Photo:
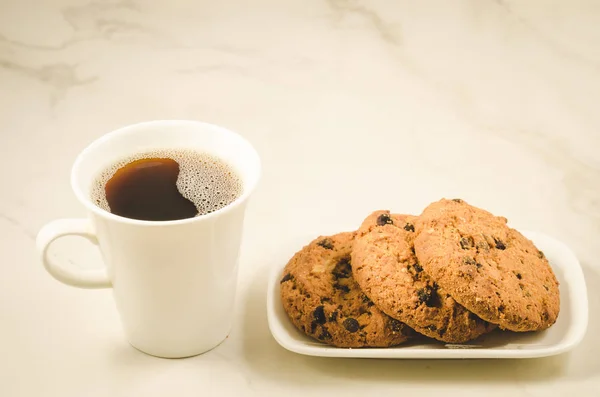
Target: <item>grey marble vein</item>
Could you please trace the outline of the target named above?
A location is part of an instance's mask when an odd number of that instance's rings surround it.
[[[140,12],[140,7],[132,1],[128,0],[120,0],[122,1],[115,2],[93,1],[84,5],[72,6],[68,6],[61,9],[61,12],[66,22],[70,24],[73,28],[77,28],[75,23],[81,16],[85,17],[98,14],[103,12],[115,10],[127,10]]]
[[[530,21],[518,14],[510,5],[506,0],[491,0],[504,10],[522,25],[534,34],[544,43],[557,53],[581,62],[587,65],[596,71],[600,71],[600,63],[590,58],[586,55],[566,46],[559,42],[549,37],[545,34]]]
[[[14,218],[6,213],[2,212],[0,212],[0,219],[5,221],[21,231],[27,236],[32,239],[35,239],[36,235],[33,231],[31,231],[24,226],[20,221]]]
[[[57,45],[40,45],[32,43],[27,43],[22,41],[11,39],[1,34],[0,35],[0,42],[9,46],[13,46],[30,50],[49,51],[56,51],[65,49],[72,45],[78,41],[73,37],[66,40]]]
[[[381,18],[377,12],[361,4],[357,1],[351,0],[326,0],[327,4],[339,15],[342,15],[346,13],[353,13],[358,15],[368,22],[368,23],[377,33],[380,37],[388,43],[394,45],[399,45],[403,43],[398,33],[392,31],[391,27]]]
[[[55,45],[42,45],[13,39],[0,33],[0,42],[12,46],[30,50],[47,51],[57,51],[64,50],[83,41],[102,38],[109,39],[116,32],[126,31],[158,33],[147,27],[135,23],[122,21],[100,17],[107,12],[117,10],[127,10],[139,13],[140,9],[137,4],[129,0],[124,0],[117,2],[98,2],[94,1],[82,6],[70,6],[62,8],[60,12],[64,20],[74,31],[71,37]]]
[[[67,91],[74,87],[90,84],[98,80],[98,76],[93,76],[85,78],[79,77],[76,71],[77,65],[72,65],[64,63],[59,63],[46,65],[36,68],[23,65],[4,59],[0,59],[0,69],[5,69],[22,75],[53,87],[53,94],[51,98],[51,104],[54,105],[63,98]]]
[[[126,0],[114,3],[94,2],[85,5],[64,7],[60,11],[64,19],[72,28],[75,32],[75,37],[70,41],[75,42],[83,40],[97,39],[114,40],[115,36],[119,35],[148,36],[155,42],[172,44],[174,40],[166,33],[156,28],[149,26],[143,16],[140,16],[140,9],[138,5],[131,1]],[[120,11],[117,18],[114,11]]]
[[[242,68],[237,66],[225,64],[214,64],[210,65],[204,65],[192,66],[188,68],[184,68],[176,69],[175,72],[179,74],[194,74],[198,73],[200,74],[204,73],[217,72],[233,72],[242,75],[247,75],[246,71]]]

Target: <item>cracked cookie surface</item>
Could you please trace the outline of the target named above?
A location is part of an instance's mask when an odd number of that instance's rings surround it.
[[[421,334],[449,343],[462,343],[475,338],[492,330],[494,326],[482,320],[459,304],[430,277],[419,264],[414,252],[415,223],[416,217],[405,215],[390,214],[389,211],[376,211],[366,218],[358,231],[352,254],[354,276],[364,293],[385,313],[405,323]]]
[[[293,256],[284,269],[280,283],[283,307],[293,324],[305,334],[325,343],[339,347],[388,347],[404,343],[415,332],[402,323],[386,315],[371,302],[360,289],[352,275],[351,252],[355,236],[354,232],[346,232],[327,237],[322,236],[312,241]]]
[[[480,317],[505,329],[516,331],[536,331],[546,329],[556,322],[560,308],[560,298],[557,280],[545,256],[532,242],[517,231],[507,226],[507,218],[495,216],[489,212],[471,205],[460,199],[450,200],[444,199],[429,205],[415,223],[417,236],[414,244],[417,258],[425,271],[458,302]]]

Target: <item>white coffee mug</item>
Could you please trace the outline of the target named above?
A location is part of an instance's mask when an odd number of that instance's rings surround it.
[[[253,147],[239,135],[220,127],[196,121],[166,121],[145,122],[125,127],[104,135],[83,150],[74,163],[71,175],[71,186],[79,201],[88,209],[88,219],[61,219],[50,222],[41,229],[37,237],[37,247],[45,268],[56,279],[66,284],[84,288],[113,288],[114,296],[127,339],[136,348],[151,355],[169,358],[188,357],[206,352],[221,343],[227,336],[231,328],[236,287],[238,256],[241,243],[243,221],[247,202],[259,179],[260,173],[260,159]],[[141,221],[117,216],[96,206],[90,199],[92,185],[99,174],[113,163],[137,153],[159,149],[193,149],[216,156],[232,166],[242,179],[243,193],[228,206],[209,214],[187,219],[171,221]],[[99,246],[105,267],[100,269],[84,269],[57,262],[48,253],[49,245],[58,238],[69,235],[82,236]]]

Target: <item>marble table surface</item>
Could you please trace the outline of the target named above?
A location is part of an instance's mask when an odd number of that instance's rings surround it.
[[[595,396],[600,388],[600,111],[600,7],[597,1],[392,1],[376,0],[253,1],[47,0],[0,0],[0,313],[0,396],[327,396],[402,395],[413,396]],[[385,209],[418,214],[426,204],[442,197],[460,197],[508,218],[515,227],[545,232],[567,243],[582,262],[589,292],[590,320],[585,340],[572,352],[551,358],[516,361],[392,361],[310,358],[281,349],[269,333],[265,307],[267,274],[282,247],[301,247],[305,236],[352,229],[372,210]],[[82,290],[62,285],[45,273],[34,252],[34,238],[41,225],[54,218],[86,216],[69,187],[69,171],[76,154],[98,136],[124,125],[148,119],[198,119],[228,127],[247,137],[261,153],[264,175],[247,212],[234,328],[225,343],[205,355],[183,360],[156,359],[132,349],[124,339],[110,290]],[[83,240],[63,239],[54,245],[53,254],[81,266],[99,266],[99,254]]]

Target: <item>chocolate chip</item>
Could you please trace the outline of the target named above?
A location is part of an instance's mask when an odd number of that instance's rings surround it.
[[[343,270],[345,269],[340,269],[338,270],[337,268],[332,271],[332,275],[334,276],[334,279],[347,278],[351,277],[350,276],[350,272]]]
[[[505,309],[505,306],[503,305],[501,305],[498,307],[498,311],[501,313],[503,313]]]
[[[478,263],[476,263],[476,267],[479,268],[483,267],[482,266],[482,264]]]
[[[418,263],[414,263],[416,264],[413,264],[413,268],[415,269],[416,273],[419,273],[423,271],[423,270],[422,266]]]
[[[348,318],[343,321],[343,325],[346,330],[352,333],[357,332],[360,328],[360,326],[357,320],[353,318]]]
[[[429,325],[425,327],[427,328],[425,329],[429,329],[428,330],[433,332],[437,330],[437,326],[433,325]]]
[[[544,253],[540,250],[538,250],[538,256],[540,259],[544,259],[545,257]]]
[[[312,321],[311,324],[311,333],[315,333],[316,329],[318,325],[319,324],[315,321]]]
[[[419,289],[417,292],[417,295],[420,302],[423,303],[427,302],[430,298],[430,292],[428,289],[424,288],[423,289]]]
[[[336,264],[336,265],[332,273],[335,279],[344,278],[349,278],[351,273],[350,257],[345,256],[341,258],[340,258]]]
[[[411,249],[412,254],[415,255],[416,254],[414,246],[412,246]]]
[[[462,203],[463,201],[462,199],[456,198],[451,200],[458,203]]]
[[[337,264],[338,266],[342,266],[345,268],[350,268],[350,259],[351,259],[350,255],[346,255],[339,258]]]
[[[520,280],[522,279],[522,275],[520,273],[516,273],[516,277]]]
[[[542,318],[544,321],[548,321],[549,319],[549,313],[546,311],[545,310],[542,314]]]
[[[496,248],[501,250],[505,250],[506,248],[505,244],[500,240],[494,237],[495,246]]]
[[[294,279],[294,277],[289,273],[288,273],[281,279],[280,283],[283,283]]]
[[[461,238],[460,243],[461,248],[466,250],[472,248],[474,245],[474,241],[472,237],[470,236],[466,237]]]
[[[379,226],[383,226],[387,224],[393,224],[393,222],[389,214],[385,214],[381,214],[377,219],[377,225]]]
[[[446,326],[442,328],[438,331],[438,335],[441,337],[443,337],[447,330],[447,327]]]
[[[320,300],[321,303],[331,302],[331,298],[326,297],[322,297]]]
[[[333,250],[333,243],[331,239],[327,238],[325,238],[317,243],[317,245],[329,250]]]
[[[326,328],[323,327],[320,335],[318,335],[318,339],[320,340],[331,339],[332,337],[331,335]]]
[[[338,317],[338,313],[337,311],[333,311],[329,317],[328,320],[330,322],[336,322]]]
[[[416,231],[415,230],[414,225],[410,223],[408,223],[404,226],[404,230],[412,232]]]
[[[345,293],[351,292],[348,286],[342,284],[336,283],[333,285],[334,289],[340,290]]]
[[[424,304],[429,307],[435,307],[439,305],[439,298],[437,294],[435,286],[434,287],[426,286],[427,287],[417,290],[417,295],[419,302]]]
[[[321,305],[316,308],[313,313],[314,320],[319,324],[325,324],[326,320],[326,316],[324,312],[324,306]]]
[[[390,328],[391,328],[393,332],[402,332],[403,328],[403,323],[393,318],[390,318],[389,323],[390,321]]]
[[[414,281],[420,280],[421,276],[421,274],[417,267],[416,267],[413,265],[407,265],[407,269],[409,272]],[[414,267],[414,271],[413,269]]]

